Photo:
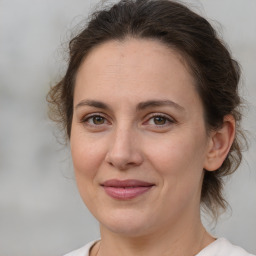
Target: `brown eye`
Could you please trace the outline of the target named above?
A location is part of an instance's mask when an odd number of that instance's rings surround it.
[[[154,124],[159,125],[165,125],[167,120],[166,119],[165,117],[157,116],[153,118]]]
[[[80,121],[83,125],[84,127],[90,131],[94,132],[98,132],[103,131],[107,129],[111,126],[111,121],[110,123],[108,117],[106,117],[102,114],[101,116],[101,113],[96,113],[94,114],[90,114],[81,119],[81,121]]]
[[[105,120],[106,119],[100,116],[95,116],[91,118],[93,119],[92,120],[93,124],[98,125],[104,124]]]
[[[154,115],[145,122],[145,124],[152,128],[156,128],[159,129],[163,128],[164,129],[168,127],[169,127],[175,123],[176,123],[175,120],[168,115],[163,114],[159,114],[155,113]]]
[[[97,126],[106,124],[107,122],[106,118],[102,116],[98,115],[92,115],[88,117],[86,117],[80,121],[82,122],[82,123],[91,125],[92,126]]]

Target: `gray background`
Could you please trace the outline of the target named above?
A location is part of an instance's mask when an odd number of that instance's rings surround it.
[[[74,26],[85,18],[97,1],[75,0],[0,0],[0,138],[0,256],[46,256],[61,255],[65,252],[72,250],[99,236],[97,223],[84,206],[77,192],[72,169],[72,165],[68,148],[58,143],[54,135],[58,135],[56,128],[47,118],[47,107],[45,96],[50,86],[59,79],[65,67],[65,47]],[[230,47],[234,55],[240,62],[243,68],[242,93],[248,102],[248,107],[245,113],[244,127],[248,130],[250,145],[250,150],[245,153],[245,161],[234,176],[228,181],[225,192],[232,209],[222,216],[217,225],[207,223],[209,230],[215,235],[225,237],[256,254],[256,125],[256,78],[255,74],[256,60],[256,0],[218,0],[196,1],[188,1],[195,10],[208,18],[221,34]]]

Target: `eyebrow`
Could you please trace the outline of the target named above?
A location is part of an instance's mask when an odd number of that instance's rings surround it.
[[[150,107],[151,107],[168,106],[173,107],[181,111],[185,111],[185,109],[181,106],[173,101],[169,100],[147,100],[149,101],[142,102],[138,104],[136,109],[139,110],[143,110]]]
[[[149,101],[141,102],[136,106],[136,111],[143,110],[144,110],[151,107],[168,106],[176,108],[176,109],[181,111],[185,111],[185,109],[183,107],[176,103],[170,100],[147,100]],[[85,106],[89,106],[101,109],[107,110],[111,110],[111,108],[106,104],[100,101],[92,100],[81,100],[75,107],[75,109]]]
[[[75,109],[80,108],[78,107],[89,106],[94,107],[102,109],[108,110],[111,108],[108,105],[100,101],[90,100],[83,100],[79,102],[75,107]]]

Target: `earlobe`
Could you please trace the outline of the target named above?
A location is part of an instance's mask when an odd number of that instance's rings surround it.
[[[211,132],[210,137],[210,141],[209,141],[207,153],[205,161],[204,169],[210,171],[214,171],[220,168],[226,157],[234,140],[235,134],[235,120],[233,116],[232,115],[228,115],[224,117],[223,124],[219,129]]]

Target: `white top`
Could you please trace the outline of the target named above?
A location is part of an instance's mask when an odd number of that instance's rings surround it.
[[[250,254],[240,247],[234,245],[224,238],[219,238],[210,244],[195,256],[256,256],[256,255]],[[96,241],[92,241],[83,247],[79,249],[69,253],[63,256],[89,256],[89,252],[91,247],[96,243]]]

